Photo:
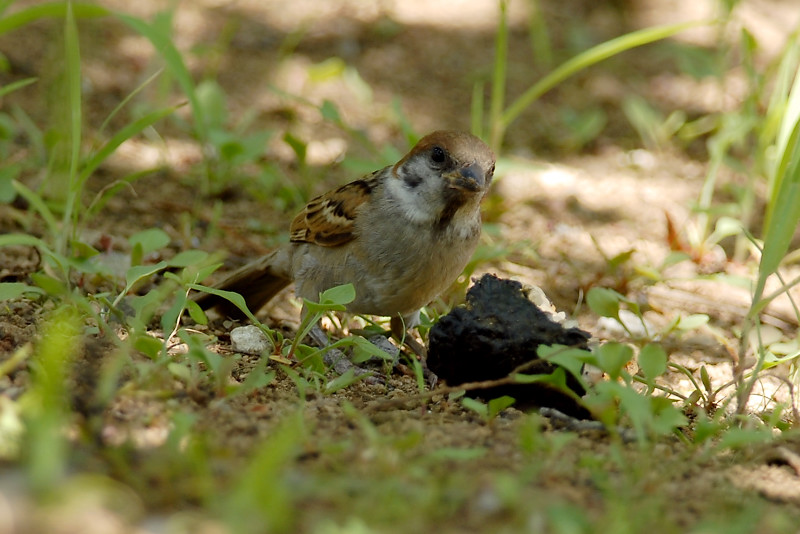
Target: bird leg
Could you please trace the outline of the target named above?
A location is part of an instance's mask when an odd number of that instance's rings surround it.
[[[352,368],[356,376],[360,376],[366,374],[372,374],[372,372],[357,366],[353,364],[347,356],[340,350],[336,348],[330,348],[323,354],[323,362],[339,374],[343,374]],[[325,348],[331,345],[327,335],[318,322],[310,329],[309,336],[315,344],[321,348]]]
[[[365,379],[368,383],[375,384],[383,384],[384,380],[381,376],[377,376],[374,371],[361,367],[353,363],[347,355],[337,348],[328,348],[323,356],[323,362],[337,373],[341,375],[352,369],[356,377],[367,375]],[[331,344],[326,333],[317,322],[309,332],[309,336],[314,344],[321,348],[326,348]],[[370,338],[369,341],[388,354],[391,360],[396,360],[398,350],[381,336],[375,336],[376,339]],[[394,354],[391,349],[395,350]]]
[[[411,350],[418,358],[422,368],[424,377],[431,390],[435,387],[438,381],[438,377],[427,367],[427,348],[413,337],[408,330],[417,324],[419,319],[419,312],[416,313],[409,317],[393,316],[390,320],[390,329],[393,336]]]
[[[420,360],[424,362],[427,357],[427,349],[411,335],[408,329],[412,328],[415,325],[408,324],[404,318],[398,315],[399,316],[393,316],[390,321],[390,329],[392,334],[397,340],[405,345],[420,358]]]

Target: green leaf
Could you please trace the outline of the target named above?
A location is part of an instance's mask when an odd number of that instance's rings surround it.
[[[702,410],[698,415],[697,419],[694,424],[694,431],[693,440],[695,444],[703,443],[711,438],[716,437],[724,428],[720,422],[714,419],[709,418]]]
[[[336,377],[325,385],[324,393],[329,395],[334,393],[366,378],[371,373],[366,373],[356,376],[355,369],[351,367],[342,374]]]
[[[100,254],[100,252],[96,249],[90,245],[81,241],[75,240],[70,241],[70,247],[73,257],[82,259],[86,259],[91,258]]]
[[[185,364],[181,363],[173,362],[167,363],[167,368],[171,374],[184,383],[188,383],[192,381],[192,375],[191,371]]]
[[[609,342],[602,345],[595,350],[598,366],[614,380],[618,379],[624,370],[625,365],[632,359],[633,352],[630,346],[621,343],[613,342]]]
[[[248,308],[244,299],[240,294],[234,292],[222,290],[198,284],[187,284],[189,288],[208,293],[225,299],[232,303],[248,317],[253,323],[257,325],[261,324]]]
[[[305,165],[307,153],[307,144],[289,132],[287,132],[283,137],[284,142],[286,142],[292,149],[294,151],[300,165]]]
[[[478,459],[484,457],[489,451],[483,447],[471,447],[467,448],[449,447],[442,447],[431,452],[425,455],[425,458],[432,460],[438,465],[442,460],[455,461],[469,461]]]
[[[332,101],[325,99],[320,107],[320,111],[324,119],[331,122],[335,124],[341,124],[342,122],[341,117],[335,103],[332,102]]]
[[[318,63],[310,65],[307,69],[307,72],[310,79],[315,82],[321,82],[342,77],[346,70],[347,65],[341,58],[333,56]]]
[[[255,449],[253,457],[237,472],[237,478],[230,483],[231,490],[220,494],[221,498],[213,503],[213,511],[216,515],[225,519],[232,532],[251,532],[256,530],[264,532],[292,532],[296,519],[292,504],[295,496],[286,491],[286,483],[275,483],[285,480],[284,474],[295,464],[295,458],[301,454],[308,439],[302,409],[285,417],[274,427],[264,441]]]
[[[629,249],[631,250],[624,251],[616,255],[608,260],[608,265],[611,270],[619,268],[622,265],[630,261],[635,251],[634,249]]]
[[[488,418],[489,410],[487,405],[480,401],[469,397],[463,397],[461,400],[462,405],[466,408],[474,412],[484,419]]]
[[[14,181],[19,175],[22,169],[21,165],[17,164],[12,164],[0,169],[0,203],[7,204],[13,201],[17,195],[14,185]]]
[[[134,320],[129,321],[136,328],[142,333],[147,329],[143,326],[148,324],[158,308],[162,304],[163,296],[159,291],[153,290],[143,295],[133,296],[128,299],[128,304],[134,309],[135,313]],[[124,292],[116,299],[113,305],[116,306],[120,302],[127,292]],[[137,326],[135,323],[141,323]]]
[[[171,305],[162,315],[160,322],[161,327],[164,334],[165,338],[175,329],[179,322],[187,300],[187,296],[185,292],[178,292],[175,296],[174,300]],[[183,331],[180,332],[182,335]],[[184,339],[185,342],[189,343]]]
[[[601,395],[611,399],[615,399],[618,403],[620,413],[626,415],[630,420],[636,434],[637,440],[642,444],[645,440],[647,435],[648,423],[652,416],[650,408],[649,398],[638,394],[636,391],[625,385],[615,381],[607,381],[596,384],[596,391]]]
[[[563,367],[559,367],[549,374],[530,375],[518,373],[512,375],[515,381],[521,383],[540,383],[549,384],[554,386],[565,393],[577,398],[577,396],[568,387],[566,383],[566,372]]]
[[[190,104],[194,119],[197,135],[202,140],[207,140],[209,128],[204,114],[204,110],[199,101],[196,93],[194,81],[180,53],[175,46],[170,35],[169,13],[158,13],[152,25],[136,17],[119,12],[115,12],[116,16],[135,31],[148,39],[163,58],[169,72],[174,77]]]
[[[590,364],[599,367],[596,355],[588,351],[580,349],[555,345],[553,346],[540,346],[537,350],[537,355],[543,359],[555,364],[567,370],[585,387],[587,386],[582,376],[582,371],[584,364]]]
[[[70,371],[80,351],[83,317],[78,314],[77,307],[66,305],[51,311],[47,320],[42,325],[34,354],[29,362],[31,377],[25,393],[24,411],[25,423],[25,455],[26,481],[36,494],[41,494],[63,483],[66,479],[70,460],[68,439],[64,431],[72,418],[73,413],[67,399],[71,390],[69,383]]]
[[[66,205],[64,221],[70,221],[74,210],[78,208],[80,201],[80,184],[76,181],[79,162],[82,136],[82,95],[81,62],[78,29],[74,14],[74,7],[71,2],[67,2],[65,15],[64,46],[66,65],[66,82],[68,101],[70,132],[69,199]],[[57,247],[60,252],[65,251]]]
[[[46,294],[53,296],[59,296],[67,294],[67,286],[61,281],[43,273],[34,273],[30,275],[34,284],[42,289]]]
[[[558,67],[527,90],[502,113],[501,121],[504,129],[512,122],[531,104],[545,93],[574,74],[590,66],[627,50],[663,39],[707,22],[693,21],[694,22],[667,25],[647,28],[629,33],[597,45],[586,51],[579,54]]]
[[[329,289],[321,293],[320,299],[320,303],[326,304],[328,303],[345,305],[343,304],[348,304],[355,300],[355,290],[353,284],[344,284],[346,285],[337,286]]]
[[[682,427],[688,424],[688,420],[684,414],[676,407],[670,399],[663,397],[650,397],[651,413],[654,415],[650,421],[650,428],[658,435],[668,435],[674,432],[678,428]]]
[[[22,283],[17,283],[7,282],[5,283],[0,283],[0,301],[13,299],[27,295],[43,295],[47,293],[43,288],[32,286]]]
[[[172,113],[184,104],[179,105],[149,113],[126,125],[112,136],[100,149],[95,152],[85,164],[78,179],[78,187],[82,187],[94,171],[123,143]]]
[[[709,319],[709,316],[705,314],[692,314],[690,315],[680,317],[675,327],[683,331],[694,330],[708,323]]]
[[[161,340],[145,334],[143,334],[136,337],[133,344],[134,348],[145,355],[154,360],[158,358],[164,348],[164,342]]]
[[[207,371],[210,375],[217,379],[218,383],[224,383],[228,378],[233,367],[233,359],[224,357],[208,349],[200,336],[192,334],[181,328],[176,335],[188,346],[188,357],[204,363]]]
[[[448,400],[450,401],[454,401],[462,398],[465,396],[466,392],[465,390],[458,390],[452,392],[448,394]]]
[[[27,78],[10,83],[0,88],[0,98],[14,91],[38,81],[38,78]],[[0,25],[2,22],[0,20]]]
[[[145,256],[160,249],[165,247],[169,244],[170,240],[169,236],[162,230],[157,228],[153,228],[141,231],[129,237],[128,240],[132,247],[140,246],[142,255]]]
[[[731,217],[723,216],[717,220],[714,231],[709,236],[706,241],[709,243],[718,243],[727,237],[737,236],[742,234],[743,230],[742,222]]]
[[[6,234],[4,235],[0,235],[0,247],[7,246],[15,246],[19,245],[26,246],[34,246],[38,248],[47,248],[47,245],[40,239],[27,234]]]
[[[205,279],[218,269],[224,264],[220,262],[205,266],[198,270],[195,277],[196,280],[201,281]]]
[[[173,267],[186,267],[202,263],[209,255],[207,252],[199,250],[188,250],[177,253],[174,257],[167,261],[168,264]]]
[[[4,15],[0,20],[0,34],[2,34],[43,18],[63,18],[66,14],[67,3],[62,1],[56,1],[33,6],[8,15]],[[73,12],[76,17],[84,18],[105,16],[109,14],[108,10],[102,7],[88,3],[77,3],[73,2],[71,6]]]
[[[176,273],[168,271],[165,271],[163,274],[164,279],[173,281],[180,285],[183,283],[183,279],[176,274]]]
[[[36,193],[20,182],[13,180],[12,184],[18,195],[24,198],[44,220],[51,235],[58,235],[59,229],[59,225],[54,215],[41,196]],[[40,243],[44,246],[43,242]]]
[[[796,75],[782,118],[777,144],[776,164],[771,177],[772,185],[771,195],[767,207],[764,226],[764,244],[753,302],[750,312],[751,317],[757,313],[767,278],[775,272],[786,254],[794,234],[800,221],[800,75]]]
[[[208,126],[210,130],[218,129],[223,131],[226,126],[228,118],[228,114],[226,96],[219,84],[214,80],[209,79],[199,83],[195,89],[198,103],[202,107],[206,120]]]
[[[594,287],[589,290],[586,297],[587,303],[592,311],[596,314],[605,317],[619,319],[620,301],[624,299],[622,295],[615,291],[607,288]]]
[[[351,336],[340,341],[340,342],[345,341],[352,346],[353,350],[351,361],[355,364],[361,363],[373,357],[379,358],[383,360],[391,360],[392,356],[375,345],[368,340],[358,336]]]
[[[153,265],[136,265],[130,268],[126,273],[126,287],[124,293],[129,292],[136,283],[141,280],[154,274],[168,266],[167,261],[162,261]]]
[[[507,408],[511,406],[515,403],[515,399],[507,395],[492,399],[488,403],[488,414],[489,418],[494,418],[500,413]]]
[[[208,324],[208,319],[205,313],[201,307],[195,301],[191,300],[186,300],[185,306],[191,318],[195,323],[199,324],[204,325]]]
[[[764,443],[773,441],[774,437],[771,431],[765,428],[752,429],[733,427],[725,432],[717,445],[717,450],[736,449],[749,445]]]
[[[705,365],[701,365],[700,372],[701,381],[704,387],[709,394],[713,391],[712,388],[709,375]]]
[[[655,378],[663,374],[667,368],[667,354],[661,346],[656,344],[651,343],[644,346],[640,351],[638,357],[638,365],[650,384]]]

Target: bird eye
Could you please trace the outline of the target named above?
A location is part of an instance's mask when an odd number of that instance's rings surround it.
[[[435,163],[439,164],[444,163],[446,159],[446,155],[443,149],[438,146],[434,146],[431,153],[431,160]]]

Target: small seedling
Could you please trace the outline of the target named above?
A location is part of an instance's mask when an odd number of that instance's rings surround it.
[[[478,414],[485,423],[490,423],[504,410],[514,404],[515,399],[509,396],[503,396],[490,400],[485,403],[470,397],[462,397],[461,402],[464,407]]]

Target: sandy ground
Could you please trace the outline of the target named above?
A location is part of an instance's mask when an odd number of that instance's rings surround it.
[[[175,40],[195,78],[216,77],[226,94],[232,125],[248,114],[254,130],[272,131],[262,156],[235,170],[235,180],[204,196],[200,192],[202,151],[181,122],[191,115],[185,106],[150,135],[126,142],[89,182],[95,192],[122,176],[157,165],[163,169],[121,191],[85,228],[85,240],[126,254],[125,237],[140,230],[159,226],[171,236],[170,253],[193,247],[226,251],[228,268],[240,264],[282,241],[290,217],[304,199],[358,176],[354,162],[373,169],[388,162],[393,153],[375,154],[369,146],[404,149],[404,123],[420,134],[438,128],[468,129],[474,83],[489,81],[497,13],[494,1],[326,1],[227,1],[179,2],[174,15]],[[690,209],[698,197],[707,169],[701,140],[679,150],[669,145],[645,148],[620,110],[625,97],[638,94],[666,113],[679,108],[693,116],[738,107],[745,91],[742,72],[732,68],[722,84],[681,74],[666,50],[649,47],[581,73],[538,101],[510,127],[498,169],[498,180],[484,208],[487,226],[481,251],[494,253],[474,273],[492,272],[542,287],[554,303],[600,339],[624,339],[624,333],[594,316],[581,302],[590,286],[613,287],[642,305],[651,332],[664,327],[677,315],[709,314],[710,327],[662,340],[672,359],[696,374],[705,366],[716,388],[732,380],[731,348],[749,303],[749,292],[716,275],[753,277],[753,262],[725,261],[733,241],[711,248],[697,261],[661,268],[671,252],[667,220],[673,221],[683,241],[690,239],[697,218]],[[363,430],[341,406],[350,403],[364,412],[387,440],[416,435],[416,454],[457,447],[485,447],[487,454],[469,464],[476,479],[499,470],[513,470],[525,461],[508,443],[515,442],[525,415],[512,408],[490,426],[442,395],[426,406],[385,407],[383,400],[415,396],[414,380],[396,373],[384,385],[359,384],[331,396],[312,395],[302,407],[316,444],[363,439]],[[222,401],[206,390],[186,391],[169,401],[122,394],[103,412],[103,439],[116,444],[129,439],[147,449],[165,442],[176,409],[194,412],[199,428],[208,428],[213,450],[225,451],[230,470],[298,404],[293,382],[280,374],[274,383],[250,395]],[[688,524],[709,511],[693,497],[700,489],[722,495],[726,502],[766,495],[772,505],[794,510],[800,500],[800,481],[785,453],[771,449],[738,458],[736,465],[725,459],[688,460],[679,443],[663,443],[664,467],[658,485]],[[160,66],[149,43],[114,19],[81,21],[86,126],[89,142],[108,112]],[[714,13],[713,2],[619,2],[595,8],[592,2],[570,0],[546,8],[554,50],[573,50],[649,24],[706,17]],[[55,97],[46,88],[60,74],[54,66],[59,44],[46,37],[58,28],[48,20],[0,37],[0,48],[11,66],[0,78],[3,83],[34,74],[43,80],[29,91],[4,98],[3,109],[21,106],[36,124],[46,124]],[[759,63],[767,64],[800,18],[790,2],[745,1],[739,16],[760,42]],[[531,50],[526,2],[510,2],[509,95],[518,95],[547,70]],[[583,478],[575,459],[532,484],[536,494],[547,492],[590,509],[597,506],[597,487]],[[24,300],[0,311],[0,359],[34,337],[41,308]],[[563,119],[565,110],[582,110],[603,109],[607,123],[601,134],[578,146]],[[303,454],[311,468],[349,464],[356,471],[376,467],[364,448],[337,455],[312,447]],[[749,407],[759,411],[789,400],[785,369],[760,381]],[[175,488],[154,478],[143,499],[145,508],[179,507],[192,500],[192,488]],[[776,340],[790,339],[798,327],[788,299],[777,299],[764,313]],[[36,267],[37,258],[26,249],[1,249],[3,278],[22,277]],[[262,313],[266,322],[291,332],[298,324],[298,306],[288,294]],[[604,451],[611,446],[602,436],[581,435],[564,447],[563,456],[578,458],[584,450]],[[14,207],[0,205],[0,231],[42,231],[35,222],[30,228]],[[146,87],[134,105],[171,104],[182,99],[156,83]],[[160,3],[105,1],[102,5],[144,17],[153,16]],[[448,519],[442,531],[485,527],[492,522],[479,515]],[[22,371],[0,381],[0,395],[18,396],[28,382]],[[318,108],[325,99],[335,103],[348,130],[325,121]],[[233,358],[226,337],[231,324],[218,321],[205,331],[219,335],[218,351]],[[718,186],[720,201],[745,177],[724,170]],[[307,160],[301,164],[284,137],[287,132],[307,143]],[[703,46],[718,36],[704,28],[689,31],[682,39]],[[693,385],[684,375],[668,374],[664,384],[688,395]],[[239,356],[233,377],[241,377],[256,364],[253,357]],[[78,375],[93,383],[92,353],[89,349]],[[629,250],[632,258],[613,269],[607,260]],[[42,176],[32,172],[23,179],[36,187]],[[108,125],[112,130],[124,124],[124,112]],[[463,279],[451,296],[456,302],[467,281]],[[356,132],[363,133],[372,145],[358,144]],[[643,275],[649,268],[661,274],[657,279]],[[571,21],[575,12],[585,13],[579,22]]]

